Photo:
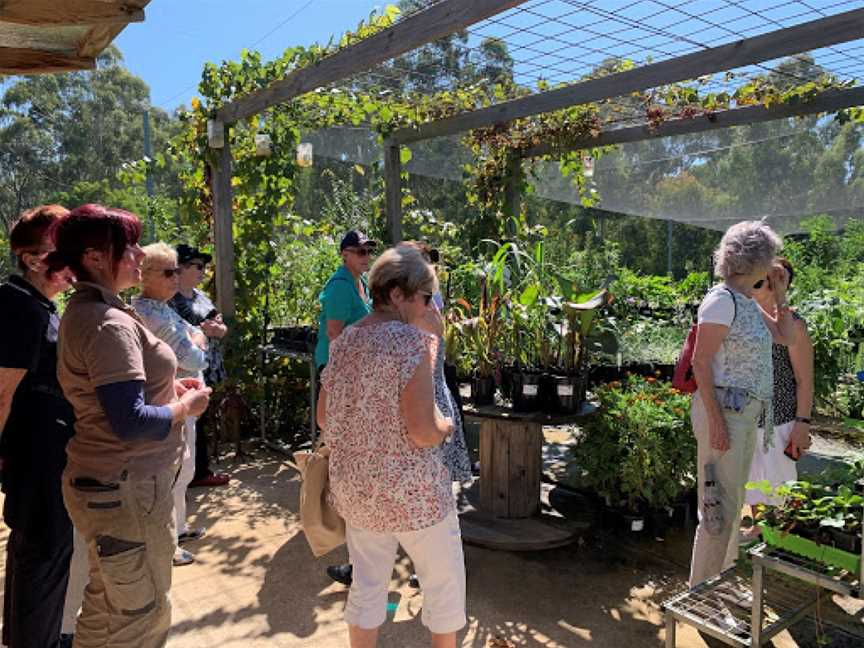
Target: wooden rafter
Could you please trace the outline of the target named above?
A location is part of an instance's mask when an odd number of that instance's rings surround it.
[[[325,58],[315,65],[297,70],[266,88],[224,105],[218,112],[216,120],[226,123],[242,120],[259,113],[269,107],[370,69],[376,65],[433,41],[461,30],[484,19],[526,2],[528,0],[444,0],[397,23],[393,26]]]
[[[858,39],[864,37],[864,9],[857,9],[750,38],[615,74],[514,100],[429,123],[416,128],[406,128],[392,134],[392,140],[401,145],[437,137],[452,135],[578,105],[622,96],[647,89],[678,82]]]
[[[115,23],[124,24],[134,22],[142,22],[145,18],[143,9],[132,2],[98,2],[91,0],[6,0],[0,3],[0,22],[37,26],[92,25],[102,23]]]
[[[579,139],[559,145],[543,144],[530,148],[521,155],[526,158],[560,154],[564,152],[617,144],[629,143],[664,137],[689,134],[792,117],[839,111],[851,107],[864,106],[864,86],[850,89],[827,91],[809,101],[804,102],[777,104],[766,108],[763,104],[715,112],[691,118],[678,118],[663,122],[653,129],[646,125],[612,130],[602,133],[596,137]]]
[[[21,48],[0,47],[0,74],[12,75],[18,74],[48,73],[87,70],[95,67],[95,62],[93,58],[73,55],[60,52],[46,51]]]

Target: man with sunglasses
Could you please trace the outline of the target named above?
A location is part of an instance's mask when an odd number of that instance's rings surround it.
[[[328,280],[319,296],[321,306],[315,360],[320,375],[329,358],[330,343],[337,338],[345,328],[367,316],[371,311],[371,297],[365,275],[369,269],[371,253],[378,244],[359,230],[351,229],[343,237],[340,244],[340,252],[344,262]],[[327,573],[333,580],[350,586],[352,579],[352,569],[350,564],[328,566]]]
[[[178,264],[180,270],[178,291],[168,303],[184,320],[201,329],[207,339],[207,357],[208,365],[203,374],[205,383],[208,387],[214,387],[227,378],[221,347],[221,340],[227,333],[227,327],[209,297],[197,287],[204,281],[206,267],[212,261],[212,256],[190,245],[181,244],[176,247]],[[209,417],[205,415],[197,423],[195,455],[195,473],[190,487],[212,487],[225,485],[230,481],[227,474],[215,473],[211,470],[208,439]]]
[[[327,364],[330,343],[337,338],[346,327],[358,321],[371,312],[371,299],[365,275],[369,268],[371,252],[377,246],[377,242],[369,238],[359,230],[354,229],[347,232],[341,240],[340,249],[343,263],[328,280],[319,296],[321,311],[319,322],[318,338],[315,354],[316,365],[320,368]]]

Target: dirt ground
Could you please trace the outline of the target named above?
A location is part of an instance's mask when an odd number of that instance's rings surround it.
[[[346,560],[344,548],[318,561],[310,553],[296,516],[300,481],[295,471],[279,457],[264,450],[256,450],[257,461],[228,468],[234,478],[228,488],[193,490],[190,510],[193,525],[208,527],[207,537],[187,547],[197,555],[197,564],[175,569],[172,596],[174,607],[170,648],[188,648],[244,646],[342,648],[348,645],[342,615],[347,591],[327,578],[323,567]],[[503,637],[518,647],[554,648],[584,646],[607,648],[664,646],[665,633],[659,604],[683,586],[689,549],[686,536],[661,543],[651,541],[621,545],[612,538],[594,535],[568,547],[544,552],[512,553],[466,547],[469,625],[458,637],[462,648],[486,648],[495,637]],[[404,557],[397,565],[391,587],[389,620],[382,629],[380,646],[411,648],[428,645],[428,636],[420,621],[422,594],[408,586],[409,568]],[[694,648],[706,645],[692,629],[679,626],[678,647]],[[773,645],[784,648],[812,645],[807,639],[797,641],[785,632]],[[5,527],[0,540],[5,545]]]

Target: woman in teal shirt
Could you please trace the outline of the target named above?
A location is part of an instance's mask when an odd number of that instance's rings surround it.
[[[319,320],[318,338],[315,354],[316,365],[320,368],[327,364],[330,342],[338,337],[344,328],[358,321],[371,312],[371,299],[364,274],[369,270],[371,250],[378,245],[358,230],[349,230],[340,242],[340,248],[343,264],[328,280],[319,297],[321,312]]]

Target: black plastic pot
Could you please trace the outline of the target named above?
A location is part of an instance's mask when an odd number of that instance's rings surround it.
[[[586,396],[586,387],[583,380],[579,376],[552,374],[547,377],[547,385],[546,390],[548,407],[552,412],[567,414],[578,412]]]
[[[518,373],[518,369],[512,365],[506,365],[500,368],[500,386],[502,395],[508,399],[513,400],[513,378],[515,373]]]
[[[493,405],[495,401],[494,397],[496,389],[496,385],[494,377],[491,376],[487,377],[473,377],[471,383],[471,391],[473,403],[478,406]]]
[[[855,534],[832,528],[829,530],[835,547],[844,551],[855,554],[860,554],[861,548],[861,538]]]
[[[656,537],[664,537],[667,533],[674,523],[674,509],[671,507],[667,508],[652,509],[648,514],[647,520],[651,533]]]
[[[511,394],[513,410],[521,412],[531,412],[539,410],[541,405],[540,387],[542,375],[538,373],[517,372],[512,375],[512,387]]]

